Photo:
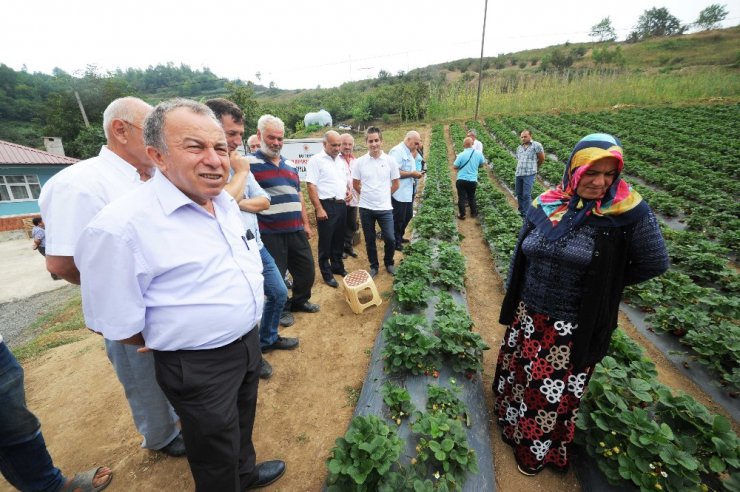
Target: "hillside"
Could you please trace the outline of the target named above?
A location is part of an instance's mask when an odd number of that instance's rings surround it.
[[[68,155],[84,157],[97,148],[101,140],[102,111],[111,100],[122,95],[136,95],[152,103],[174,96],[202,99],[219,96],[230,97],[243,107],[248,115],[247,130],[253,130],[256,116],[268,111],[283,118],[291,132],[301,130],[303,114],[323,107],[332,114],[335,122],[366,123],[371,120],[383,122],[466,117],[474,111],[479,59],[467,58],[396,74],[381,71],[377,78],[346,83],[334,88],[290,91],[221,78],[208,69],[194,70],[186,65],[163,64],[145,69],[129,69],[100,74],[93,65],[78,77],[56,68],[52,74],[18,72],[0,63],[0,139],[40,148],[42,135],[62,136]],[[481,110],[486,113],[583,109],[601,109],[617,104],[643,105],[687,102],[718,97],[736,100],[740,89],[737,75],[739,62],[740,31],[738,27],[679,36],[655,38],[637,43],[572,43],[484,58]],[[92,127],[86,130],[75,98],[74,91],[79,93]],[[599,97],[584,99],[584,92]]]

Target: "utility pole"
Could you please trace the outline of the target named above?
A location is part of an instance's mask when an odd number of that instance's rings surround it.
[[[475,114],[474,120],[478,120],[480,98],[482,79],[482,71],[484,48],[485,32],[486,24],[487,10],[487,6],[488,0],[485,0],[484,13],[484,18],[482,34],[481,51],[479,67],[479,76],[477,94]]]
[[[78,93],[75,89],[74,93],[80,109],[86,128],[87,127],[91,126],[90,125],[87,117],[80,97]]]

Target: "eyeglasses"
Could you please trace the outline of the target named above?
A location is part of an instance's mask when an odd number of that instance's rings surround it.
[[[130,121],[121,119],[123,120],[120,121],[122,121],[142,131],[143,131],[143,126],[138,125]]]

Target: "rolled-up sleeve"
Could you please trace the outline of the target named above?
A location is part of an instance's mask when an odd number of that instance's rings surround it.
[[[151,280],[146,263],[133,242],[104,230],[88,227],[83,232],[75,250],[75,263],[80,272],[83,312],[86,324],[90,329],[103,334],[105,338],[112,340],[122,340],[138,334],[144,329],[146,312],[144,300],[144,294]]]

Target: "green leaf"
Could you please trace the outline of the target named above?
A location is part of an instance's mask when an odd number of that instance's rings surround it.
[[[725,463],[717,456],[711,456],[709,460],[709,466],[712,471],[716,473],[721,473],[725,471],[726,467]]]

